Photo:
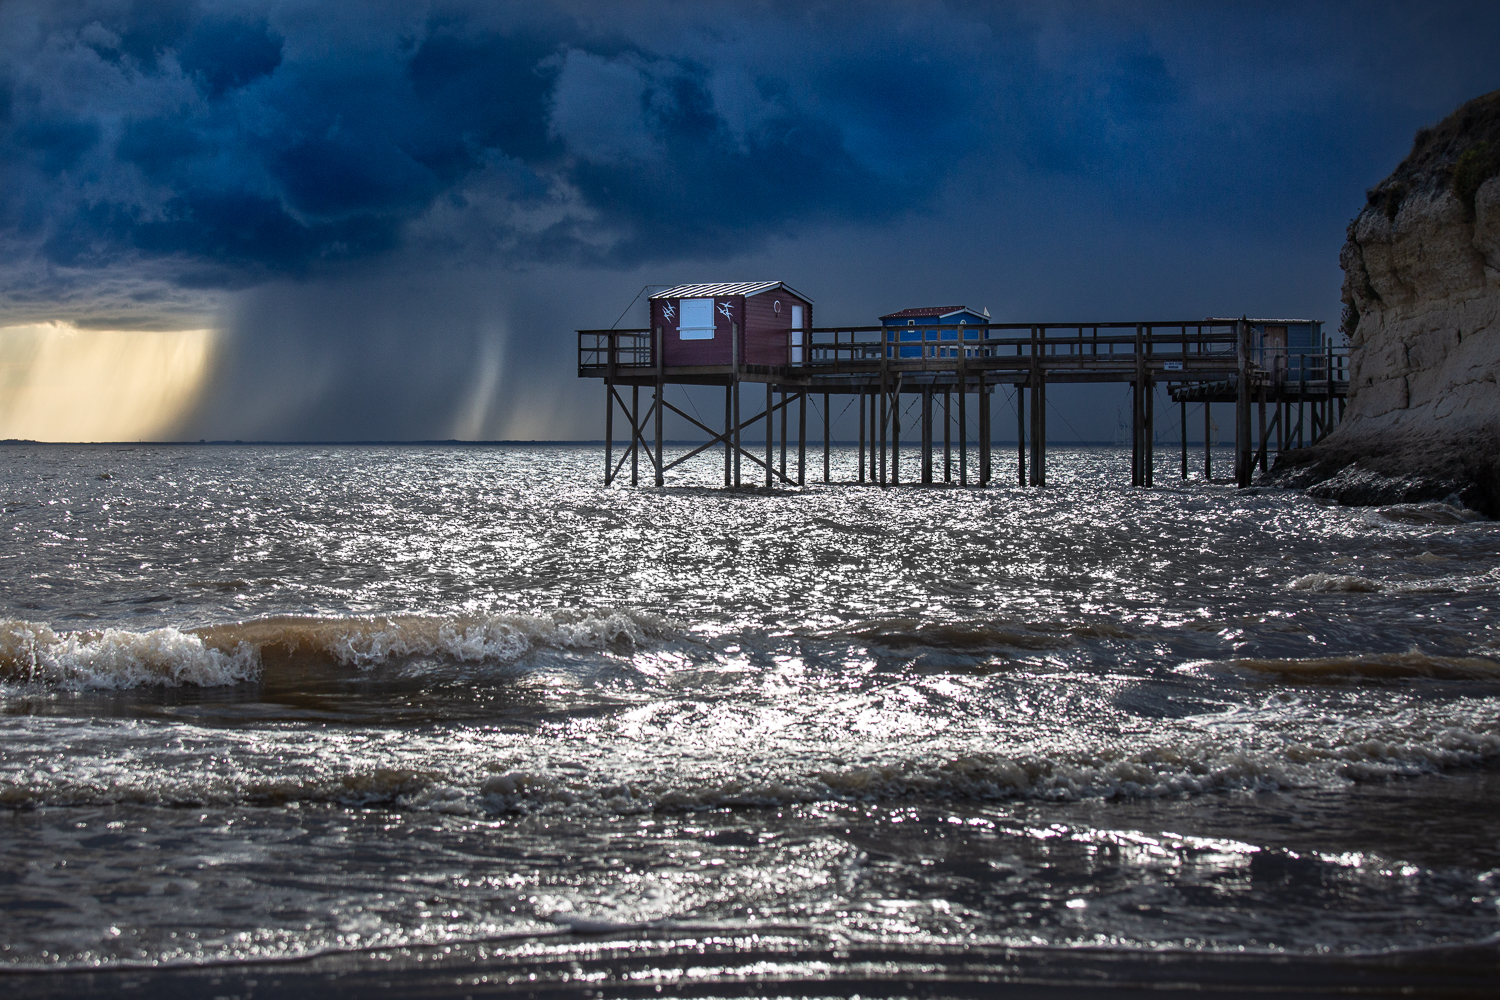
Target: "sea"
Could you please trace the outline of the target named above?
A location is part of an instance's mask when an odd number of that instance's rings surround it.
[[[1016,486],[1015,451],[998,445],[991,487],[859,485],[854,447],[809,452],[806,487],[723,489],[721,452],[670,469],[665,486],[604,485],[602,445],[12,445],[0,459],[0,995],[443,995],[621,996],[814,995],[1051,996],[1186,988],[1298,995],[1397,991],[1485,996],[1500,975],[1500,525],[1448,503],[1346,509],[1291,492],[1204,481],[1197,456],[1183,479],[1174,448],[1157,453],[1155,489],[1130,488],[1127,449],[1052,446],[1045,489]]]

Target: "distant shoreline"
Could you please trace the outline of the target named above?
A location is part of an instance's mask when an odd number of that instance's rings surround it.
[[[226,446],[329,447],[379,446],[384,447],[438,447],[603,446],[604,439],[582,440],[500,440],[470,441],[455,439],[411,440],[321,440],[303,441],[263,440],[198,440],[66,442],[40,441],[25,439],[0,439],[0,446],[56,447],[181,446],[221,447]],[[1128,449],[1130,445],[1107,441],[1048,441],[1048,447],[1106,447]],[[705,443],[706,439],[664,439],[663,446],[697,446]],[[832,445],[844,447],[858,447],[857,440],[831,440]],[[996,439],[991,443],[997,448],[1002,445],[1017,446],[1017,440]],[[1180,442],[1157,442],[1156,448],[1180,448]],[[743,439],[743,444],[764,447],[765,440]],[[1189,439],[1189,448],[1202,449],[1203,442]],[[615,445],[621,448],[628,447],[628,440],[615,440]],[[812,451],[821,444],[808,440],[808,452]],[[1231,449],[1233,442],[1212,447]],[[959,446],[955,441],[953,446],[956,451]]]

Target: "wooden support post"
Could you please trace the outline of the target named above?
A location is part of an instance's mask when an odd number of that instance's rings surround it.
[[[1154,487],[1154,408],[1156,391],[1154,377],[1148,366],[1145,376],[1143,444],[1144,472],[1144,485],[1149,488]]]
[[[921,396],[921,469],[920,480],[922,485],[931,485],[933,481],[933,452],[932,389],[930,385],[923,385]]]
[[[659,487],[664,486],[663,436],[664,398],[664,390],[665,386],[663,378],[658,374],[655,390],[654,415],[655,475],[655,485]]]
[[[632,433],[631,456],[631,486],[634,487],[638,485],[639,462],[638,462],[641,431],[639,424],[639,385],[632,385],[632,398],[631,415]]]
[[[1266,441],[1267,433],[1267,393],[1266,388],[1264,384],[1259,386],[1258,401],[1258,416],[1259,466],[1262,473],[1267,471]]]
[[[823,402],[823,428],[824,432],[823,467],[823,482],[830,483],[831,433],[830,393],[825,392]]]
[[[1334,363],[1333,348],[1331,340],[1326,346],[1326,415],[1323,422],[1325,435],[1333,429],[1335,423],[1334,388]]]
[[[780,415],[779,446],[780,461],[779,468],[781,480],[786,483],[787,477],[786,473],[788,445],[788,394],[784,385],[779,390],[781,405]]]
[[[901,409],[901,376],[898,372],[893,388],[891,406],[891,472],[890,481],[892,485],[900,485],[900,461]]]
[[[1181,478],[1185,481],[1188,477],[1188,441],[1186,424],[1187,416],[1187,403],[1185,397],[1180,404],[1181,457]]]
[[[1038,367],[1038,382],[1036,391],[1037,401],[1037,416],[1032,429],[1033,439],[1035,443],[1037,456],[1035,464],[1036,468],[1037,485],[1043,487],[1047,486],[1047,422],[1048,418],[1047,407],[1047,384],[1045,367]]]
[[[887,391],[887,378],[883,364],[879,388],[879,458],[878,481],[881,486],[887,485],[887,456],[886,452],[888,423],[887,411],[889,401]]]
[[[879,433],[877,426],[877,412],[878,408],[877,389],[872,386],[870,390],[869,409],[869,481],[873,484],[878,483],[877,468],[880,461],[878,457],[877,440]]]
[[[1250,353],[1250,326],[1246,318],[1242,317],[1237,326],[1237,372],[1235,425],[1237,485],[1241,488],[1250,487],[1252,480],[1251,420]]]
[[[961,358],[957,367],[958,387],[958,395],[959,455],[960,485],[968,486],[968,449],[966,403],[968,391],[966,368],[965,362]]]
[[[859,426],[858,441],[858,483],[863,484],[866,480],[865,452],[866,434],[866,397],[867,393],[864,387],[860,387],[857,391],[859,406],[858,422]]]
[[[981,487],[987,487],[991,480],[992,447],[991,428],[991,404],[989,388],[985,374],[981,372],[978,378],[977,400],[979,407],[979,431],[980,443],[979,466],[979,479]]]
[[[765,388],[765,410],[764,414],[765,432],[765,484],[768,489],[774,485],[774,418],[773,385],[767,381]]]
[[[1206,482],[1212,482],[1211,448],[1212,444],[1211,431],[1211,404],[1206,398],[1203,404],[1204,414],[1204,478]]]
[[[733,486],[739,488],[742,482],[741,475],[742,436],[741,413],[740,370],[741,349],[738,323],[731,323],[730,333],[732,372],[731,376],[733,400]]]
[[[1265,467],[1269,442],[1267,435],[1262,435],[1259,448],[1257,459],[1262,468]],[[1276,408],[1273,415],[1272,424],[1274,425],[1279,423],[1279,419],[1280,409]]]
[[[1137,327],[1135,376],[1131,383],[1131,487],[1142,487],[1144,483],[1141,449],[1142,424],[1143,361],[1140,351],[1140,331]]]
[[[1027,487],[1026,434],[1025,397],[1025,387],[1023,383],[1017,383],[1015,387],[1016,399],[1018,462],[1018,486]]]
[[[1304,429],[1306,388],[1307,384],[1305,354],[1299,360],[1299,376],[1297,402],[1298,411],[1297,424],[1297,445],[1299,449],[1304,448],[1306,443]]]
[[[1130,415],[1130,484],[1132,488],[1140,487],[1140,396],[1138,370],[1137,364],[1137,377],[1131,379],[1129,383]]]
[[[613,433],[614,390],[611,381],[606,378],[604,382],[606,406],[604,465],[605,470],[604,483],[607,488],[611,483],[613,470],[612,455]]]
[[[951,391],[945,388],[943,395],[943,436],[944,458],[944,483],[951,483],[952,479],[951,430]]]
[[[732,383],[726,383],[724,425],[724,487],[729,487],[733,485],[732,473],[733,427],[733,388]]]
[[[805,390],[798,394],[798,410],[799,414],[798,427],[798,463],[797,484],[801,486],[805,485],[807,402],[807,394]]]

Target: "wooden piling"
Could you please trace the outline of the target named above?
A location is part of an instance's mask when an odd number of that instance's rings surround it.
[[[979,407],[979,434],[980,438],[979,473],[980,487],[987,487],[991,480],[992,445],[991,430],[991,404],[989,388],[985,374],[981,372],[978,378],[978,387],[977,400]]]
[[[631,487],[638,486],[640,432],[639,421],[639,385],[632,385],[632,396],[631,415],[632,433],[631,456]]]
[[[1263,473],[1267,471],[1266,445],[1267,427],[1267,390],[1263,383],[1259,386],[1258,399],[1258,439],[1259,447],[1258,452],[1260,469]]]
[[[664,394],[665,384],[663,378],[659,375],[656,381],[654,409],[654,426],[655,484],[658,488],[664,485],[663,429],[664,405]]]
[[[774,485],[774,389],[771,383],[767,382],[765,386],[765,410],[764,414],[765,432],[765,484],[768,489]]]
[[[823,397],[823,437],[824,441],[823,458],[823,482],[830,483],[831,436],[830,393],[824,392]]]
[[[732,400],[733,392],[732,383],[726,383],[725,390],[724,443],[724,484],[727,488],[733,485],[732,473],[733,427],[734,429]]]
[[[1037,419],[1033,426],[1033,436],[1037,449],[1037,458],[1036,462],[1038,485],[1044,488],[1047,484],[1047,447],[1048,441],[1047,424],[1048,420],[1047,403],[1047,383],[1045,369],[1039,367],[1037,392],[1038,398]]]
[[[1135,332],[1134,352],[1135,356],[1135,371],[1131,386],[1131,486],[1135,488],[1143,487],[1145,483],[1142,455],[1143,398],[1145,375],[1145,361],[1142,343],[1143,339],[1142,327],[1137,326]]]
[[[883,363],[880,380],[879,393],[879,470],[878,481],[881,486],[887,486],[887,456],[886,452],[888,425],[887,411],[888,407],[887,384],[887,379]]]
[[[862,385],[857,391],[859,407],[858,420],[858,482],[862,485],[866,480],[865,454],[866,430],[866,401],[867,391]]]
[[[1144,410],[1143,431],[1144,485],[1148,488],[1154,487],[1154,426],[1155,378],[1148,366],[1145,375]]]
[[[1251,430],[1250,343],[1250,326],[1246,318],[1242,317],[1237,326],[1237,368],[1235,426],[1237,484],[1241,489],[1250,486],[1252,481],[1252,453],[1250,439]]]
[[[1181,458],[1181,479],[1186,480],[1188,476],[1188,440],[1186,424],[1188,403],[1185,398],[1180,403]]]
[[[798,469],[797,482],[799,486],[805,486],[807,393],[803,391],[798,394]]]
[[[932,390],[930,385],[924,385],[921,391],[920,480],[922,485],[931,485],[933,481],[933,463]]]
[[[612,461],[614,394],[613,384],[606,378],[604,382],[606,408],[604,466],[604,483],[607,488],[611,484],[613,467]]]
[[[891,405],[891,452],[890,481],[892,485],[900,485],[900,461],[901,409],[901,375],[898,374],[893,385]]]
[[[952,483],[951,440],[951,412],[950,408],[951,396],[951,390],[945,389],[943,393],[943,438],[944,460],[944,483]]]
[[[1203,404],[1204,414],[1204,478],[1206,482],[1212,482],[1211,449],[1211,403],[1206,400]]]
[[[964,361],[961,357],[957,366],[958,393],[959,455],[960,485],[968,486],[967,409],[968,380]]]
[[[1022,487],[1027,486],[1026,435],[1025,402],[1025,389],[1024,384],[1018,382],[1015,387],[1016,399],[1018,460],[1018,485]]]
[[[780,413],[779,449],[780,455],[779,469],[780,479],[784,484],[787,480],[786,468],[787,464],[788,434],[788,417],[789,403],[786,387],[782,386],[779,390],[781,404]]]
[[[733,485],[737,488],[742,485],[741,457],[743,444],[742,439],[742,425],[741,388],[739,378],[736,374],[732,385],[733,405]]]

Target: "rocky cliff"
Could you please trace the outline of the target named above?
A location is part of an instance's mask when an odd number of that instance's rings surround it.
[[[1468,505],[1500,517],[1500,218],[1500,90],[1468,102],[1436,126],[1418,131],[1412,151],[1387,179],[1367,193],[1367,205],[1350,224],[1340,261],[1345,272],[1343,329],[1351,344],[1351,389],[1344,423],[1316,448],[1291,458],[1294,467],[1281,469],[1282,479],[1326,480],[1311,491],[1350,503],[1440,499],[1455,492]]]

